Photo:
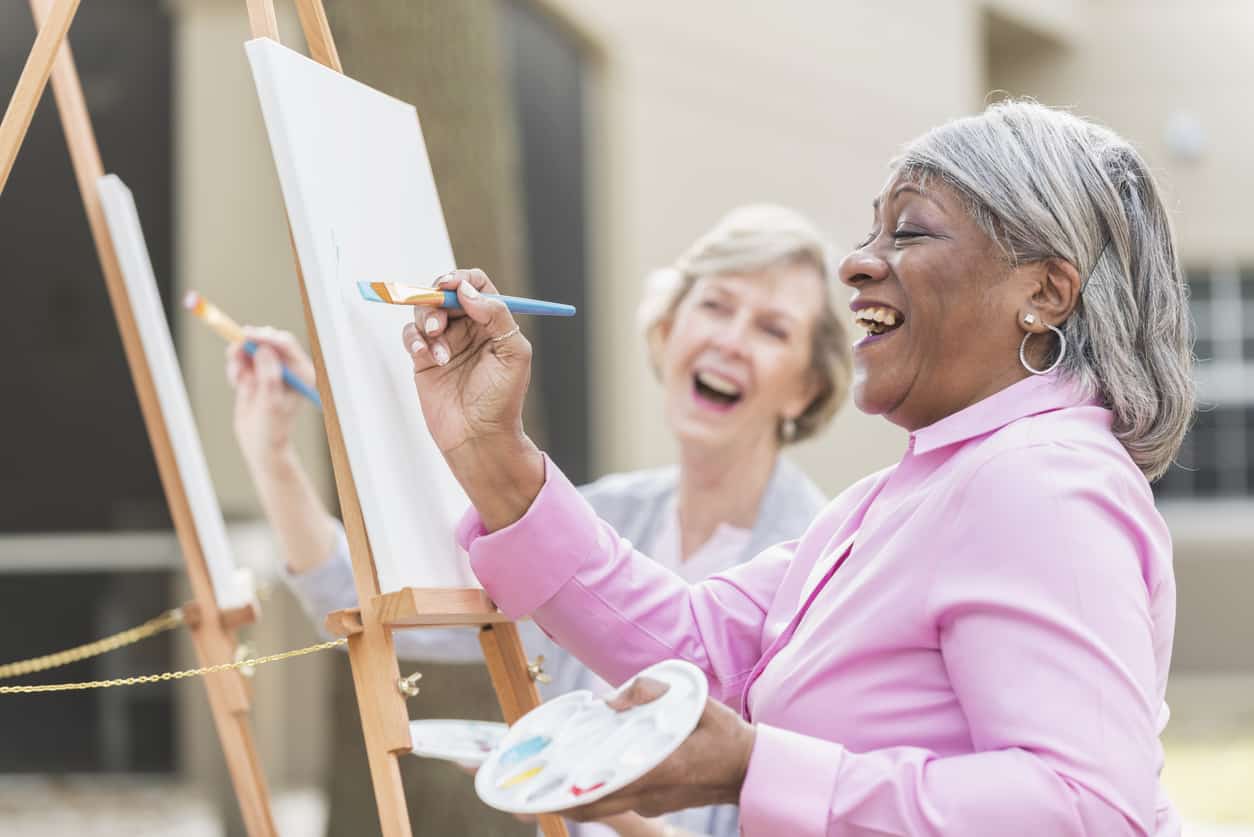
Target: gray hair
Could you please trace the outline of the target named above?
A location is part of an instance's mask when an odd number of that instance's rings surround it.
[[[1178,259],[1170,220],[1150,169],[1130,144],[1111,131],[1073,115],[1029,101],[1006,101],[989,106],[982,115],[950,121],[910,143],[893,165],[903,176],[918,179],[936,177],[960,194],[976,223],[998,243],[1012,265],[1059,258],[1072,263],[1084,279],[1079,305],[1061,327],[1069,346],[1059,369],[1098,397],[1113,413],[1113,431],[1139,467],[1152,481],[1168,470],[1193,416],[1192,337],[1186,287]]]
[[[777,428],[777,440],[784,444],[800,441],[817,433],[831,419],[845,399],[852,377],[852,343],[846,323],[835,314],[830,294],[835,267],[829,242],[813,223],[796,210],[769,204],[752,204],[733,209],[684,252],[673,265],[650,273],[646,293],[637,312],[637,323],[647,341],[653,366],[657,370],[664,324],[669,323],[682,300],[700,277],[718,274],[748,274],[784,265],[804,264],[813,267],[823,283],[823,303],[816,315],[812,340],[810,369],[819,391],[790,429]]]

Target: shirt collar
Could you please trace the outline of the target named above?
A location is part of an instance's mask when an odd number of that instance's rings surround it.
[[[911,434],[914,454],[919,455],[993,432],[1019,419],[1064,408],[1086,404],[1099,404],[1097,400],[1086,394],[1080,385],[1056,372],[1044,375],[1032,376],[1003,389],[984,399]]]

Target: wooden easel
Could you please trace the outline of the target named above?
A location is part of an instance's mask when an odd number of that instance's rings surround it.
[[[38,34],[0,127],[0,190],[1,194],[50,75],[51,82],[76,178],[158,470],[184,560],[194,599],[182,608],[200,666],[230,663],[235,657],[237,628],[260,617],[255,604],[225,611],[218,606],[190,506],[142,344],[131,303],[96,188],[104,170],[71,50],[64,42],[80,0],[30,0]],[[251,837],[275,837],[277,833],[270,810],[269,793],[249,723],[250,689],[238,670],[209,674],[204,680],[211,711],[246,828]]]
[[[346,638],[383,837],[410,837],[412,831],[405,802],[398,759],[412,750],[405,684],[401,677],[392,637],[393,629],[444,626],[479,626],[480,638],[490,676],[506,721],[512,723],[541,702],[534,682],[535,670],[529,665],[515,625],[500,613],[481,588],[435,589],[407,588],[387,594],[381,592],[362,512],[299,263],[293,244],[303,305],[343,521],[347,537],[359,607],[327,615],[326,627],[332,633]],[[321,0],[294,0],[312,59],[337,72],[343,71]],[[252,35],[280,42],[273,0],[246,0]],[[560,816],[542,816],[539,823],[546,837],[565,837],[568,832]]]

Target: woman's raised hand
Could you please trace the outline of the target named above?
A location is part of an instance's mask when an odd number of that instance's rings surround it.
[[[256,352],[250,358],[242,342],[230,344],[226,351],[226,375],[235,392],[234,429],[242,451],[251,467],[265,469],[290,451],[292,431],[297,413],[303,398],[282,381],[282,366],[286,365],[292,373],[310,385],[314,386],[315,374],[313,363],[292,334],[272,328],[247,326],[243,329],[246,340],[256,344]]]
[[[525,434],[522,422],[523,405],[530,379],[531,346],[503,302],[483,296],[498,291],[482,270],[456,270],[439,278],[437,288],[457,291],[462,311],[415,305],[414,322],[405,324],[401,338],[412,359],[415,385],[428,429],[490,532],[520,518],[541,488],[544,476],[542,456]]]

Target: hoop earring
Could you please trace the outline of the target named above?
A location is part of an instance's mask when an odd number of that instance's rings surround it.
[[[1048,323],[1043,324],[1057,335],[1059,342],[1059,351],[1057,357],[1047,368],[1039,370],[1031,367],[1025,356],[1026,344],[1033,333],[1029,332],[1025,334],[1019,349],[1019,358],[1022,366],[1030,373],[1034,375],[1042,375],[1047,374],[1055,370],[1065,357],[1067,346],[1066,338],[1060,329]]]

